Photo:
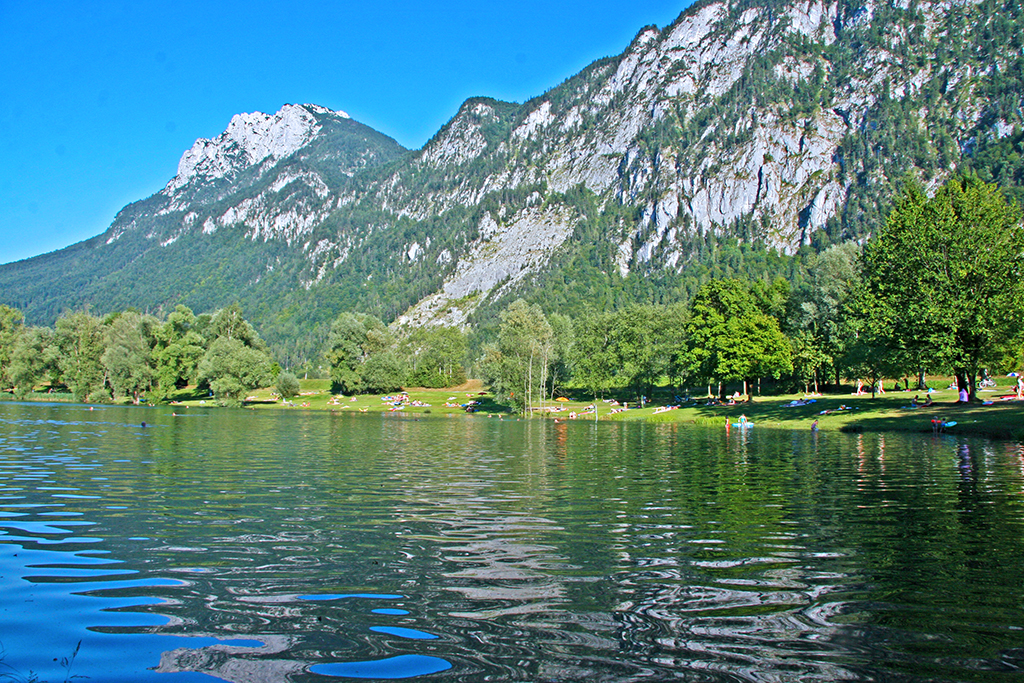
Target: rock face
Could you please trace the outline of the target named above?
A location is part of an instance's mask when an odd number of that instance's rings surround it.
[[[859,168],[860,176],[843,167],[842,146],[870,126],[878,103],[898,95],[906,102],[955,69],[942,64],[928,51],[951,37],[948,3],[897,3],[880,12],[873,0],[856,7],[826,0],[755,6],[723,0],[697,4],[666,29],[644,28],[622,56],[597,63],[559,87],[509,113],[496,102],[469,102],[443,131],[422,150],[413,164],[447,170],[445,184],[425,189],[416,185],[407,169],[401,169],[376,193],[379,204],[416,219],[460,205],[477,205],[491,193],[522,187],[543,187],[547,196],[583,186],[605,203],[634,207],[636,220],[609,229],[605,238],[615,243],[617,274],[625,279],[633,270],[682,272],[694,259],[693,243],[707,235],[736,236],[740,223],[749,226],[744,237],[785,253],[793,253],[840,216],[857,184],[890,182],[883,168]],[[440,323],[460,319],[446,304],[474,293],[492,293],[492,278],[480,277],[474,292],[465,291],[466,273],[475,272],[483,252],[479,242],[471,244],[440,290],[414,307],[401,320],[423,324],[432,312]],[[494,251],[492,257],[503,263],[487,272],[521,271],[539,265],[519,254]],[[875,49],[865,49],[862,42],[877,14],[890,25]],[[960,125],[978,125],[984,110],[978,107],[958,113]],[[917,41],[919,58],[912,65],[897,57],[910,40]],[[492,161],[490,173],[458,173],[451,169],[481,167],[480,158]],[[984,15],[970,1],[953,8],[970,17]],[[922,129],[929,128],[927,110],[913,114]],[[855,239],[865,234],[853,228],[832,237]],[[578,216],[563,210],[560,224],[570,227]],[[486,129],[508,131],[488,139]],[[506,221],[504,230],[515,231],[517,223]]]
[[[397,320],[398,325],[415,327],[429,324],[438,325],[461,326],[465,324],[469,313],[478,305],[481,295],[501,296],[512,291],[525,277],[546,265],[558,248],[572,233],[572,220],[563,210],[524,209],[506,223],[505,227],[499,226],[490,214],[485,214],[479,227],[480,238],[472,244],[472,248],[460,258],[457,265],[444,282],[440,290],[420,301]]]
[[[343,112],[333,112],[314,105],[285,105],[276,115],[270,116],[262,113],[240,114],[233,117],[226,130],[215,140],[200,139],[184,154],[179,163],[177,175],[168,184],[163,193],[173,198],[181,198],[179,190],[189,185],[195,186],[222,178],[232,179],[245,169],[267,160],[272,164],[299,150],[311,141],[321,128],[313,113],[350,118]]]
[[[985,150],[1022,135],[1020,8],[984,0],[919,2],[870,0],[703,0],[665,28],[644,27],[621,55],[597,62],[524,105],[474,97],[420,150],[411,152],[344,115],[313,105],[287,105],[275,114],[239,114],[214,140],[199,140],[182,156],[177,174],[158,194],[124,208],[104,236],[55,254],[0,268],[0,291],[43,322],[68,306],[90,303],[101,309],[120,304],[153,307],[183,302],[202,309],[240,299],[261,310],[254,321],[304,329],[322,325],[340,310],[358,308],[407,325],[465,324],[478,308],[527,291],[556,270],[565,288],[588,253],[602,255],[592,274],[613,283],[682,276],[716,256],[715,244],[730,241],[791,254],[806,246],[863,238],[878,224],[885,203],[908,172],[931,186],[960,168],[981,168]],[[82,286],[61,293],[26,283],[46,276],[48,268],[81,276]],[[143,274],[157,283],[136,302],[111,293],[120,281]]]
[[[143,229],[164,248],[185,235],[197,231],[209,235],[224,227],[240,227],[246,239],[281,240],[292,246],[325,220],[344,198],[346,181],[360,171],[391,160],[406,153],[396,142],[351,120],[347,113],[331,111],[319,105],[286,105],[273,116],[259,112],[234,115],[226,130],[215,139],[200,139],[180,158],[177,175],[158,193],[143,203],[131,205],[117,217],[105,237],[109,245],[131,231]],[[171,216],[171,221],[156,219]]]

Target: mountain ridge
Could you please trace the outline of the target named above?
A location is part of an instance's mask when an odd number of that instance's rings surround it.
[[[738,273],[793,276],[792,258],[834,243],[866,239],[884,215],[889,199],[908,173],[931,187],[957,171],[976,171],[1014,193],[1023,183],[1020,7],[991,0],[895,2],[701,0],[664,28],[643,27],[622,53],[596,61],[524,104],[470,97],[420,150],[407,150],[378,132],[316,105],[286,105],[276,115],[238,115],[218,139],[198,141],[183,155],[178,174],[160,193],[124,208],[100,241],[97,237],[44,260],[0,266],[0,287],[9,302],[43,323],[72,306],[124,304],[166,309],[180,302],[201,309],[239,301],[286,361],[311,360],[328,321],[342,310],[359,309],[405,325],[480,324],[513,294],[570,308],[588,300],[614,306],[633,299],[686,298],[706,279]],[[56,268],[80,285],[68,292],[31,284]],[[158,281],[134,287],[134,303],[115,283],[124,277]],[[229,150],[233,127],[263,133]]]

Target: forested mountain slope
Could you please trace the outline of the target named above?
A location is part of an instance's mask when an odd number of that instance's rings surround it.
[[[24,310],[31,321],[49,322],[64,309],[90,304],[97,311],[133,306],[150,310],[180,302],[200,311],[238,301],[286,365],[313,358],[322,344],[326,323],[343,310],[360,310],[409,325],[483,323],[513,293],[570,313],[584,303],[613,307],[629,301],[686,299],[711,276],[795,274],[794,257],[831,243],[864,239],[878,224],[907,173],[932,186],[956,171],[972,170],[1018,197],[1022,178],[1022,36],[1019,3],[992,0],[945,2],[800,2],[707,0],[691,7],[666,29],[643,28],[623,54],[596,62],[543,95],[523,104],[473,98],[419,151],[413,152],[340,114],[313,105],[287,106],[275,115],[239,115],[217,140],[196,142],[163,192],[124,208],[105,234],[62,251],[0,267],[0,300]]]

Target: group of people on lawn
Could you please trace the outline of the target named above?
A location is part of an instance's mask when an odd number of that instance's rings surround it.
[[[1014,394],[1002,397],[1005,399],[1011,399],[1024,400],[1024,378],[1017,376],[1017,378]],[[950,385],[949,389],[958,390],[958,403],[969,403],[969,394],[966,386],[960,387],[955,383]],[[924,406],[928,406],[932,404],[932,399],[930,395],[931,389],[929,389],[929,395],[925,403],[920,403],[917,395],[911,402],[913,407]],[[857,388],[853,395],[866,395],[863,382],[859,379],[857,382]],[[886,393],[882,382],[880,379],[874,387],[877,393],[882,394]],[[894,391],[900,391],[898,383],[893,388]]]

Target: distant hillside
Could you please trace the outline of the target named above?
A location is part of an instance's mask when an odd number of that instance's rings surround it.
[[[836,242],[865,239],[883,218],[890,198],[908,173],[933,186],[957,170],[972,170],[1018,197],[1022,183],[1022,36],[1019,4],[989,0],[954,2],[719,2],[696,3],[666,29],[643,28],[623,53],[597,62],[524,105],[474,97],[420,150],[413,153],[350,118],[314,105],[287,105],[277,115],[239,114],[217,140],[200,140],[182,158],[177,176],[155,196],[125,207],[103,235],[54,253],[0,267],[0,301],[24,309],[30,321],[49,323],[63,310],[88,305],[98,312],[131,306],[150,311],[183,303],[203,311],[238,300],[286,366],[312,359],[320,352],[326,324],[342,310],[362,310],[405,325],[486,323],[512,295],[571,312],[586,304],[613,307],[635,300],[662,301],[686,298],[711,276],[790,274],[791,258]]]

